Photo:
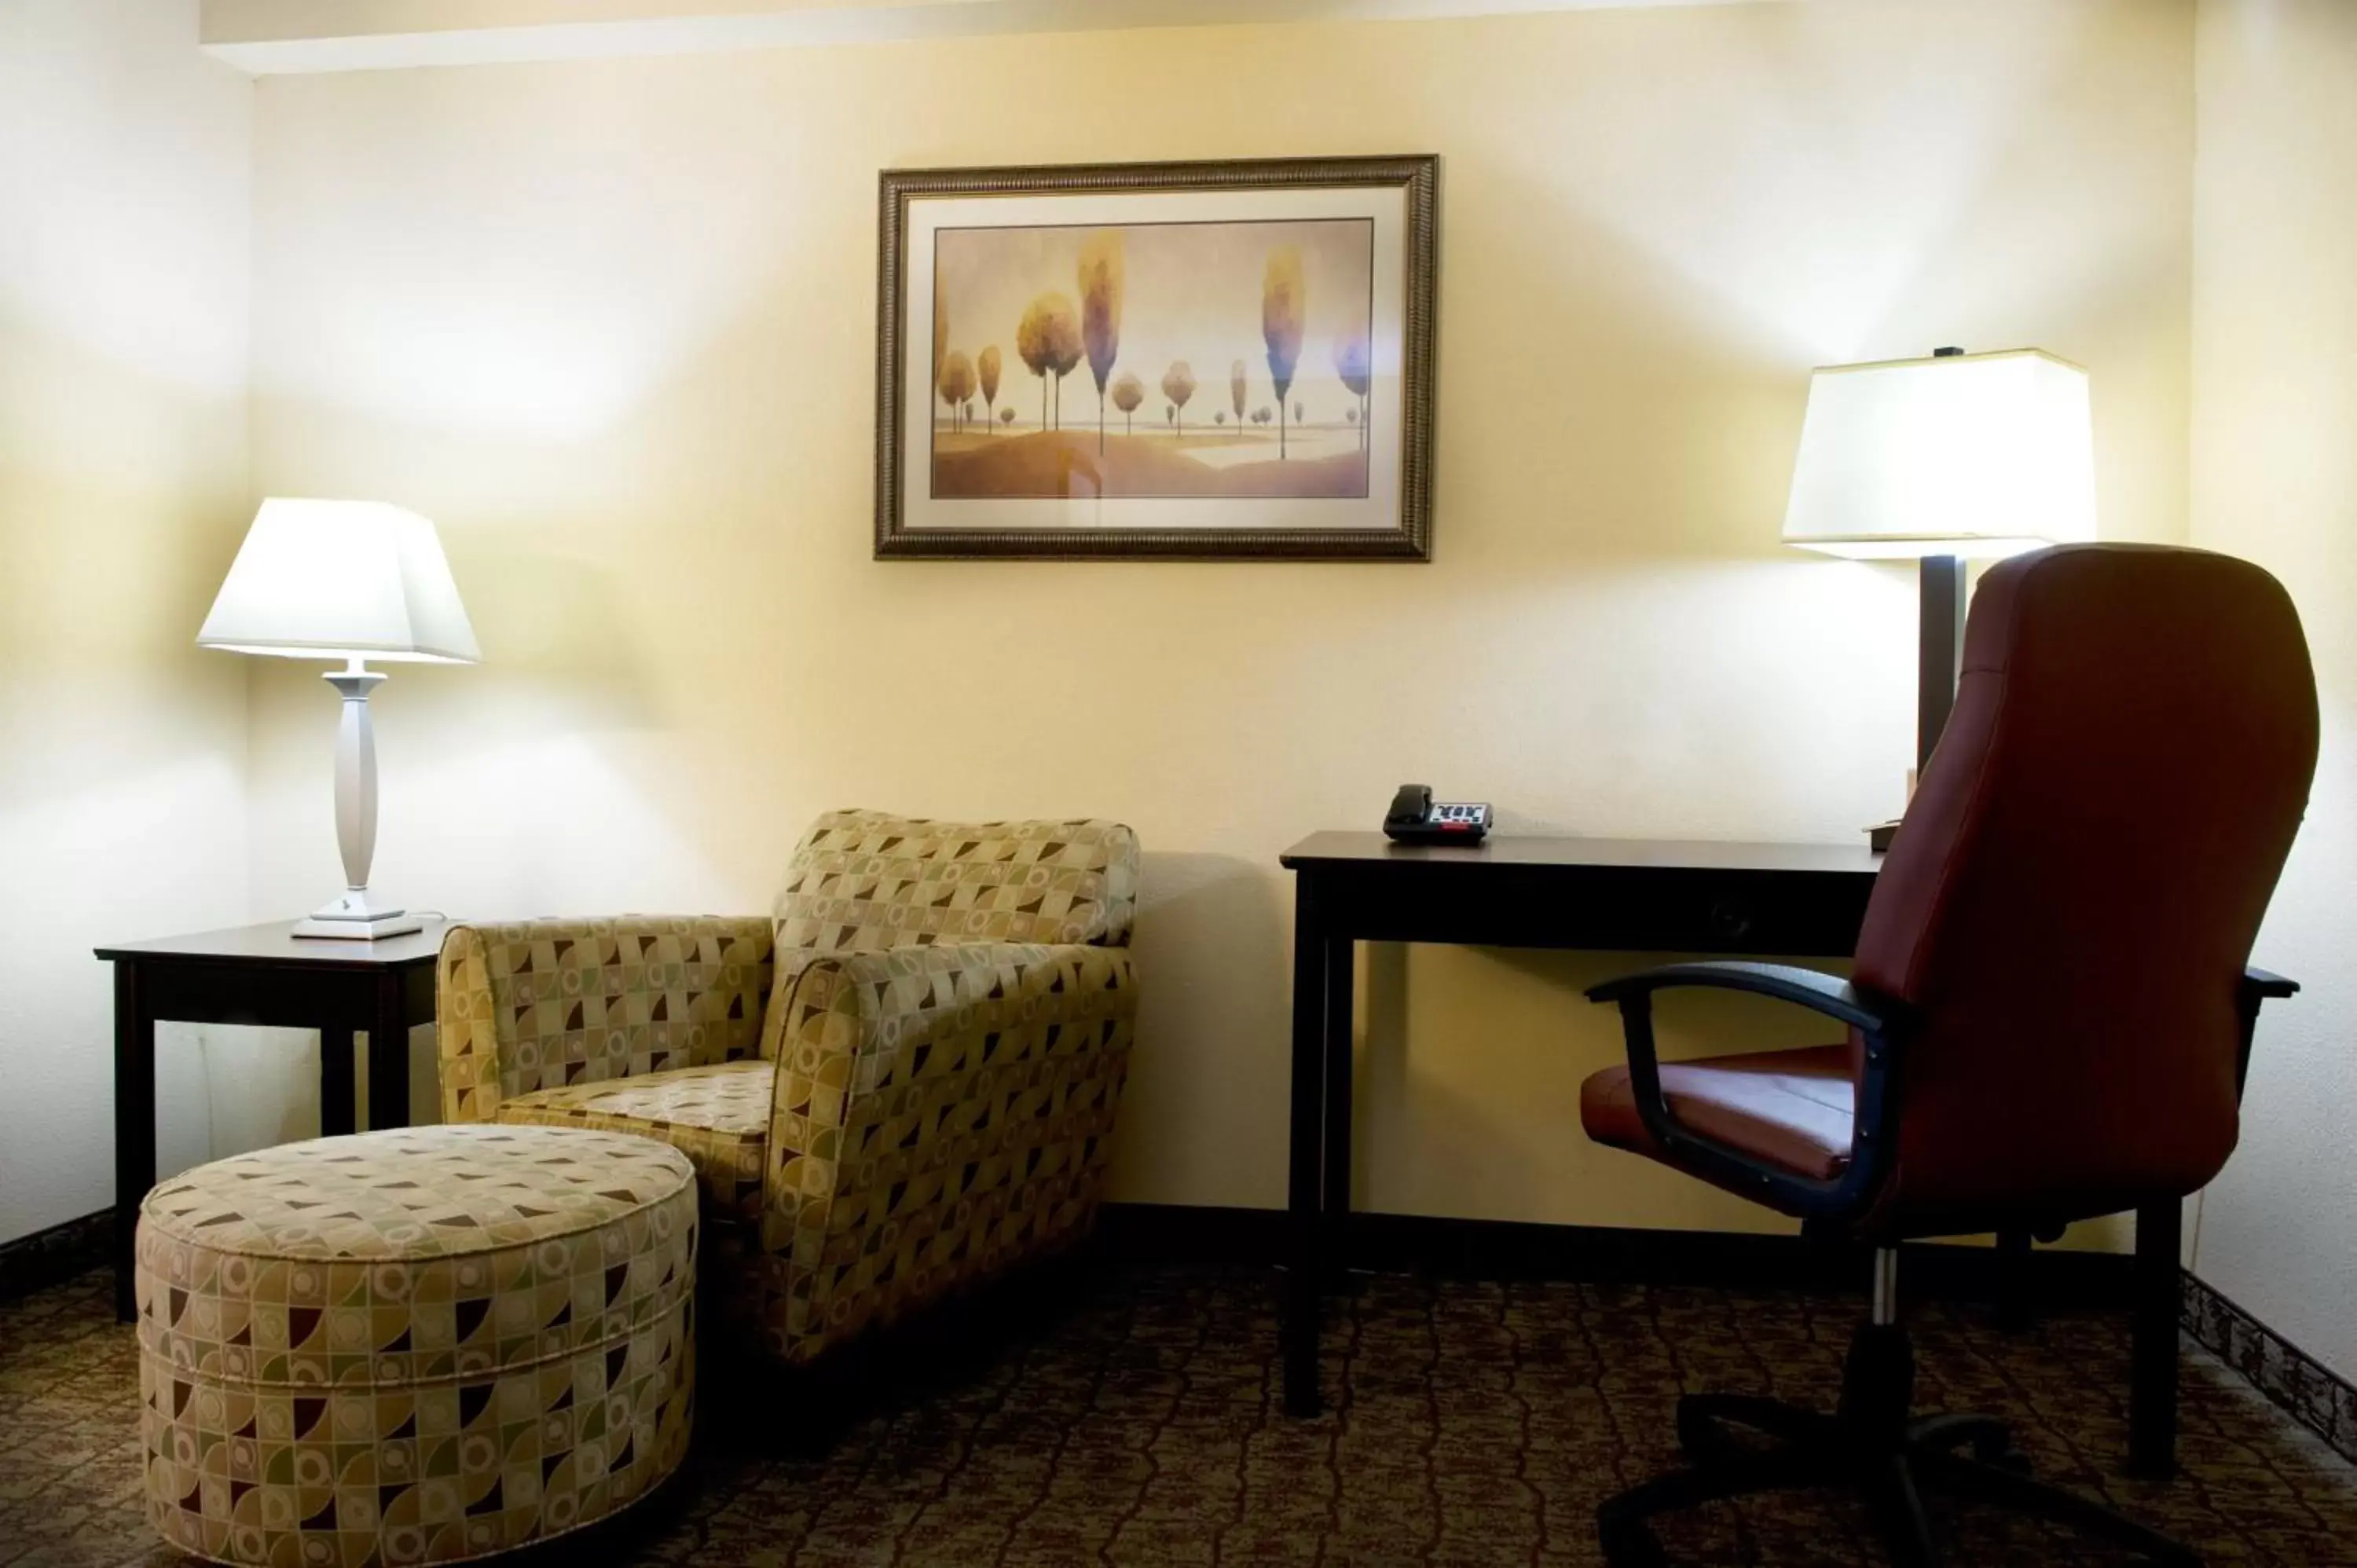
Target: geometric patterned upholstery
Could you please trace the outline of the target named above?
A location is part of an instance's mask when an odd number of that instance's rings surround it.
[[[149,1520],[175,1548],[225,1563],[343,1564],[455,1563],[575,1530],[636,1500],[681,1462],[692,1421],[697,1215],[694,1173],[683,1155],[641,1137],[556,1129],[436,1126],[317,1140],[217,1161],[156,1187],[142,1204],[135,1281]]]
[[[487,1122],[503,1099],[540,1090],[754,1057],[771,981],[768,924],[756,919],[635,918],[580,921],[541,920],[451,929],[442,950],[437,1009],[444,1120],[452,1122]]]
[[[496,1115],[500,1123],[603,1128],[657,1138],[685,1155],[694,1165],[710,1212],[756,1223],[760,1210],[764,1154],[772,1108],[774,1063],[759,1058],[598,1080],[515,1096],[500,1102]]]
[[[1135,912],[1137,864],[1136,835],[1123,824],[1096,821],[950,823],[854,811],[822,815],[797,847],[774,909],[777,948],[850,951],[962,941],[1126,944]]]
[[[780,992],[780,1065],[761,1234],[762,1322],[776,1350],[803,1360],[870,1324],[888,1320],[959,1283],[996,1274],[1024,1257],[1058,1248],[1084,1233],[1096,1208],[1134,1035],[1138,992],[1132,958],[1124,949],[974,943],[806,957]]]
[[[634,1131],[683,1149],[698,1166],[715,1231],[706,1243],[722,1321],[752,1323],[777,1357],[803,1363],[862,1331],[1084,1234],[1098,1205],[1137,1014],[1137,975],[1125,946],[1135,917],[1138,865],[1136,835],[1120,823],[1078,821],[950,824],[850,811],[823,816],[797,849],[774,919],[641,918],[452,928],[437,971],[445,1113],[453,1122],[520,1121]],[[653,1039],[651,994],[702,1022],[694,1042]],[[607,997],[603,1018],[572,1015],[572,996]],[[770,1069],[757,1146],[748,1141],[764,1069]],[[757,1033],[747,1030],[745,999],[758,980]]]

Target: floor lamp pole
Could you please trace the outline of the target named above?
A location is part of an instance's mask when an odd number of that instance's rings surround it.
[[[1953,707],[1960,671],[1966,593],[1964,562],[1956,555],[1929,555],[1920,560],[1918,728],[1918,777],[1927,765]]]

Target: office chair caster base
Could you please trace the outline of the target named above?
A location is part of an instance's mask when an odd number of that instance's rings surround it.
[[[1851,1370],[1873,1369],[1875,1386],[1846,1390],[1846,1418],[1830,1416],[1761,1397],[1724,1394],[1688,1395],[1679,1400],[1676,1431],[1689,1466],[1641,1484],[1606,1501],[1597,1512],[1599,1545],[1610,1568],[1667,1568],[1669,1562],[1648,1520],[1717,1500],[1776,1490],[1844,1486],[1859,1492],[1893,1563],[1903,1568],[1933,1568],[1942,1555],[1922,1496],[1932,1489],[2059,1524],[2170,1568],[2201,1568],[2200,1554],[2075,1493],[2032,1477],[2006,1423],[1986,1415],[1943,1414],[1892,1421],[1889,1373],[1905,1365],[1886,1345],[1852,1360]]]

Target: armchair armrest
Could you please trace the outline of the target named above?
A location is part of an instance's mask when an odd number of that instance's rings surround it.
[[[1138,993],[1134,961],[1125,948],[984,942],[784,954],[763,1050],[778,1061],[762,1198],[762,1321],[774,1349],[798,1362],[948,1283],[983,1275],[1079,1231],[1092,1212],[1134,1033]]]
[[[758,1048],[771,975],[771,928],[767,917],[623,917],[455,925],[447,933],[436,964],[436,1036],[443,1116],[452,1122],[491,1122],[504,1099],[567,1082],[567,1068],[584,1066],[591,1077],[614,1077],[752,1057]]]
[[[1907,1022],[1901,1004],[1861,992],[1840,978],[1792,966],[1721,960],[1662,966],[1591,987],[1587,993],[1591,1002],[1618,1004],[1622,1015],[1630,1079],[1638,1113],[1654,1142],[1676,1160],[1739,1189],[1766,1193],[1774,1206],[1807,1219],[1852,1213],[1869,1198],[1884,1174],[1889,1141],[1885,1129],[1891,1042]],[[1856,1028],[1865,1047],[1855,1104],[1852,1156],[1841,1175],[1828,1181],[1803,1177],[1689,1126],[1677,1118],[1663,1090],[1652,1019],[1652,998],[1660,990],[1705,987],[1742,992],[1798,1004]]]

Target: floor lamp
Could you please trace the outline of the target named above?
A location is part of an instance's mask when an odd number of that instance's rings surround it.
[[[1783,532],[1788,544],[1852,559],[1919,561],[1920,601],[1917,698],[1917,767],[1928,762],[1953,704],[1959,671],[1968,562],[2094,536],[2093,479],[2088,378],[2083,369],[2035,348],[1974,354],[1945,347],[1924,358],[1818,368],[1813,371]],[[1897,823],[1869,829],[1874,848],[1886,848]]]

